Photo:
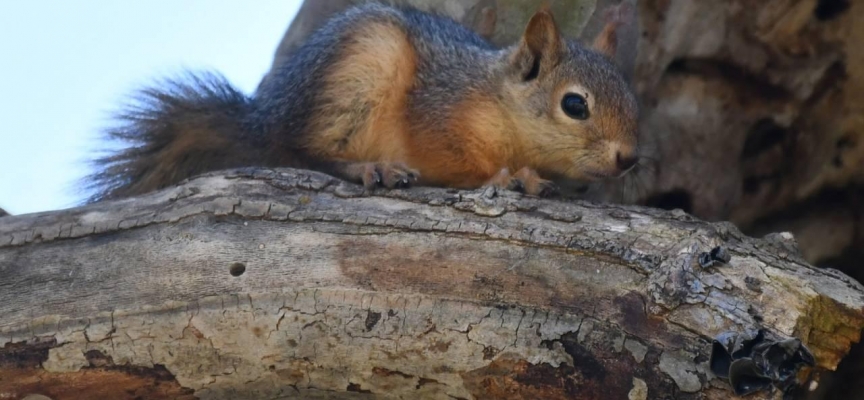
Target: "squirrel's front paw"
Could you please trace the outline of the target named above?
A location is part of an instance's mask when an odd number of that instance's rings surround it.
[[[486,186],[493,186],[500,189],[512,190],[540,197],[549,197],[558,193],[558,189],[556,184],[549,180],[543,179],[532,169],[525,167],[512,176],[507,168],[503,169],[490,180],[487,182]]]
[[[535,170],[525,167],[521,169],[513,176],[515,180],[521,182],[523,189],[526,194],[542,197],[549,197],[558,193],[558,187],[554,182],[541,178]]]
[[[413,169],[402,163],[396,162],[386,162],[382,163],[361,163],[360,166],[362,171],[361,180],[363,184],[367,189],[371,189],[380,186],[388,188],[406,188],[411,186],[419,180],[420,174],[417,170]]]

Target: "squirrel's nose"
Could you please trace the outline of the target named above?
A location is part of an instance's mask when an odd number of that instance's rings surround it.
[[[619,150],[616,154],[616,162],[617,168],[621,171],[627,171],[634,167],[638,161],[638,159],[635,155],[631,154],[623,154]]]

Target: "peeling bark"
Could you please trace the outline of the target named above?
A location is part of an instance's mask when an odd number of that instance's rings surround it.
[[[6,217],[0,227],[0,396],[16,400],[34,392],[56,399],[89,397],[238,399],[314,398],[613,399],[729,399],[729,387],[706,370],[711,338],[723,331],[762,327],[777,337],[799,337],[818,358],[813,380],[836,367],[864,327],[864,288],[841,273],[813,268],[802,259],[788,234],[749,239],[728,223],[705,223],[680,212],[538,199],[493,189],[464,192],[425,188],[364,193],[362,188],[315,172],[288,170],[240,170],[210,174],[151,195],[56,212]],[[732,254],[731,264],[704,269],[695,261],[700,253],[722,245]]]

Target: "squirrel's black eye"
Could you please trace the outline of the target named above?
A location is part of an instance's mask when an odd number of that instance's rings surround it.
[[[565,95],[561,103],[562,108],[567,115],[572,118],[581,120],[585,120],[589,118],[589,111],[587,101],[582,95],[570,93]]]

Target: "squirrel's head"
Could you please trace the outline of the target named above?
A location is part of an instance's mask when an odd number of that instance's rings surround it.
[[[637,130],[638,108],[635,95],[613,61],[615,53],[615,29],[620,20],[610,21],[590,49],[563,38],[548,8],[543,8],[532,17],[520,42],[507,53],[503,103],[514,116],[513,122],[521,146],[527,148],[527,161],[536,169],[578,180],[593,180],[622,176],[637,163]]]

